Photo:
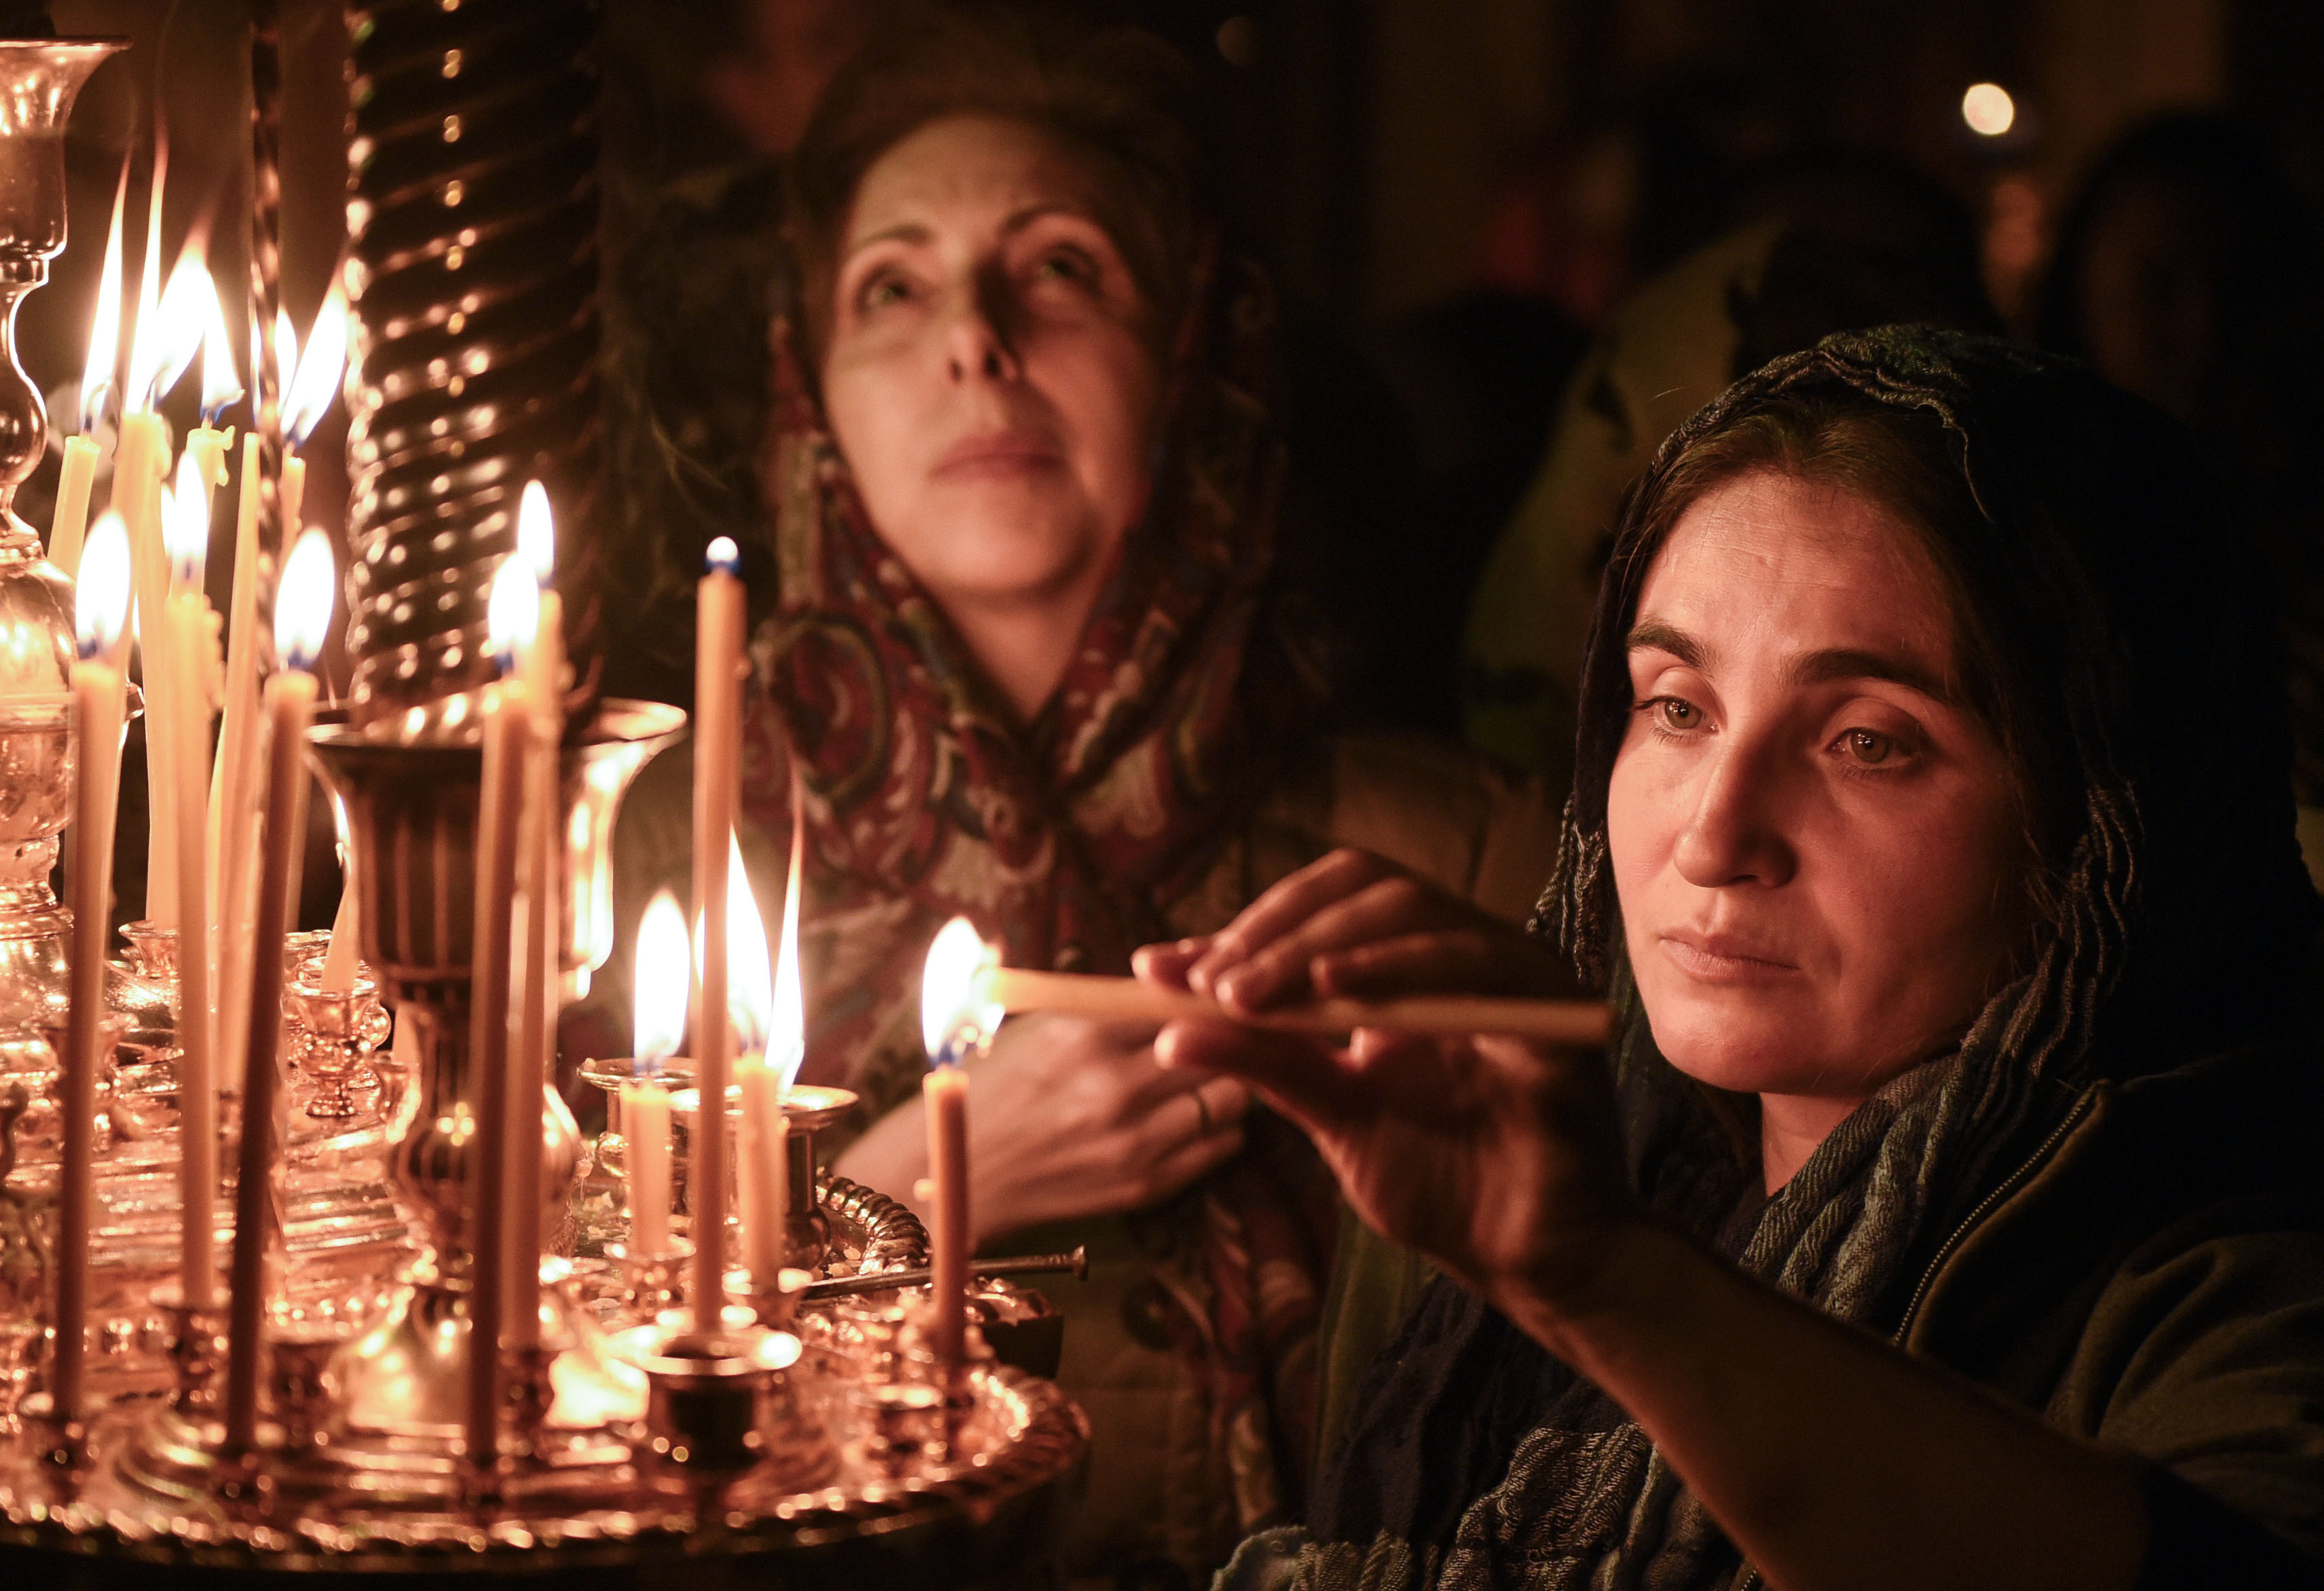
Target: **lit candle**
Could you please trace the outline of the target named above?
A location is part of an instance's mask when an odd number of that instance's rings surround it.
[[[478,1173],[468,1210],[473,1271],[466,1434],[470,1462],[488,1466],[497,1456],[500,1355],[506,1304],[508,1148],[512,1108],[509,1057],[510,994],[519,833],[526,752],[533,721],[522,680],[512,676],[518,648],[531,638],[537,617],[537,583],[521,559],[504,559],[493,585],[488,608],[489,642],[503,676],[483,693],[483,765],[478,822],[472,974],[471,1057],[477,1089],[476,1133]]]
[[[180,856],[188,828],[177,811],[179,795],[189,786],[173,765],[187,738],[180,724],[196,692],[193,680],[177,673],[164,615],[175,555],[164,543],[169,530],[161,521],[161,486],[171,453],[169,428],[154,407],[189,366],[200,343],[213,291],[196,258],[181,257],[164,296],[158,288],[161,206],[166,153],[157,145],[146,246],[114,482],[114,503],[127,524],[135,574],[137,624],[145,666],[149,808],[148,919],[165,928],[193,926],[181,945],[180,965],[191,960],[186,945],[198,945],[208,924],[200,913],[180,920],[185,865]],[[193,555],[197,570],[207,559],[207,503],[201,546]],[[208,754],[204,747],[201,781],[189,788],[205,791]]]
[[[280,367],[290,381],[284,395],[281,424],[284,446],[281,494],[282,534],[286,542],[293,536],[302,511],[307,464],[298,454],[328,409],[340,389],[348,346],[349,310],[344,285],[335,278],[319,309],[302,351],[296,350],[285,319],[281,323]]]
[[[327,540],[318,531],[301,537],[285,567],[276,612],[277,649],[285,665],[267,682],[264,706],[270,728],[263,856],[244,1029],[247,1035],[243,1074],[244,1118],[238,1165],[226,1415],[229,1451],[250,1451],[255,1439],[266,1290],[264,1267],[274,1154],[273,1139],[286,919],[282,903],[290,856],[305,838],[284,821],[306,777],[306,739],[319,687],[312,671],[328,627],[335,573]]]
[[[678,1049],[686,1019],[686,1004],[693,974],[685,917],[674,896],[666,889],[655,895],[640,925],[633,979],[633,1068],[641,1078],[650,1078]],[[624,1084],[622,1097],[630,1210],[628,1248],[633,1255],[650,1257],[669,1253],[671,1205],[671,1108],[669,1093],[658,1080]]]
[[[217,1183],[217,1087],[207,905],[205,790],[209,734],[207,687],[211,650],[208,605],[201,593],[200,564],[207,546],[208,517],[199,488],[172,500],[167,537],[175,585],[146,632],[148,678],[167,677],[173,714],[158,726],[149,723],[148,744],[166,743],[171,796],[166,806],[177,827],[176,843],[171,848],[179,911],[177,1043],[185,1221],[181,1260],[185,1298],[193,1307],[208,1308],[214,1291],[214,1195]]]
[[[779,1134],[786,1131],[780,1103],[781,1078],[768,1067],[766,1051],[774,1004],[768,942],[738,849],[730,834],[726,937],[731,975],[729,1013],[739,1056],[734,1068],[741,1102],[738,1178],[745,1259],[755,1287],[771,1286],[783,1263],[786,1189]]]
[[[706,572],[698,585],[693,824],[693,879],[697,918],[722,928],[725,922],[729,847],[738,795],[744,590],[736,574],[740,551],[731,538],[721,536],[710,543]],[[699,1330],[713,1331],[720,1326],[725,1263],[726,1144],[718,1124],[731,1080],[728,1024],[720,1015],[727,1010],[727,965],[725,934],[706,933],[701,949],[699,996],[693,1032],[701,1105],[689,1175],[696,1274],[693,1301]]]
[[[130,161],[125,153],[117,188],[80,392],[80,434],[67,441],[48,550],[49,560],[69,577],[76,576],[81,559],[88,499],[100,454],[97,439],[108,399],[114,395],[121,319],[124,213]]]
[[[544,1211],[541,1195],[544,1127],[539,1114],[545,1105],[555,1040],[555,1001],[559,970],[556,936],[562,926],[561,804],[558,757],[563,731],[561,703],[562,643],[561,600],[554,588],[554,524],[545,490],[534,480],[521,493],[516,558],[532,572],[539,606],[533,634],[520,646],[518,669],[536,720],[528,744],[520,877],[525,920],[512,1117],[510,1238],[511,1338],[517,1346],[531,1346],[539,1338],[539,1273]]]
[[[255,918],[260,861],[257,846],[259,789],[254,774],[259,750],[261,644],[257,627],[260,439],[254,430],[244,437],[228,615],[226,681],[218,752],[210,791],[212,845],[218,882],[216,915],[219,930],[222,988],[246,987],[251,970],[250,935]],[[231,999],[223,1007],[220,1027],[223,1053],[240,1054],[246,1041],[246,1009]],[[205,381],[211,353],[205,343]]]
[[[68,1049],[62,1062],[64,1139],[61,1154],[55,1346],[51,1387],[56,1419],[79,1420],[88,1307],[87,1285],[92,1207],[96,1087],[103,1059],[103,981],[109,935],[110,876],[124,704],[124,675],[120,662],[131,581],[126,537],[118,516],[107,513],[89,540],[77,593],[78,657],[70,672],[78,774],[69,889],[73,935]]]
[[[924,968],[922,1009],[924,1041],[931,1064],[923,1086],[932,1198],[931,1266],[932,1350],[945,1364],[958,1364],[964,1358],[970,1249],[966,1121],[968,1078],[961,1063],[988,1042],[1002,1014],[982,994],[983,974],[996,957],[965,919],[954,919],[937,934],[930,948]]]

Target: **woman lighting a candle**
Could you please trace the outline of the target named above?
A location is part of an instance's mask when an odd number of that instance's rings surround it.
[[[1440,1267],[1361,1388],[1305,1529],[1245,1549],[1227,1586],[1965,1587],[2314,1586],[2324,1559],[2324,1236],[2315,1165],[2324,1127],[2308,972],[2320,910],[2293,840],[2289,738],[2276,667],[2218,495],[2168,421],[2077,366],[1978,338],[1897,328],[1837,337],[1749,375],[1666,441],[1627,506],[1595,613],[1564,850],[1540,918],[1622,1018],[1609,1066],[1596,1056],[1488,1039],[1426,1043],[1360,1033],[1352,1051],[1206,1022],[1165,1032],[1167,1059],[1241,1074],[1307,1126],[1363,1219]],[[1150,949],[1141,969],[1257,1010],[1323,982],[1385,993],[1472,985],[1483,937],[1452,938],[1411,908],[1364,916],[1328,868],[1286,883],[1212,942]]]

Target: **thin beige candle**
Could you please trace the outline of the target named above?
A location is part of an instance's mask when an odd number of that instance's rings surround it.
[[[210,789],[211,839],[216,865],[222,988],[238,990],[247,986],[251,968],[250,937],[256,912],[259,872],[256,763],[259,753],[261,643],[257,627],[260,439],[254,432],[244,437],[241,462],[228,615],[226,683],[218,750]],[[246,1047],[246,1008],[239,1000],[227,1000],[221,1012],[221,1053],[237,1056]]]
[[[124,415],[113,482],[113,507],[121,513],[127,531],[134,575],[136,628],[143,654],[149,810],[146,919],[162,928],[178,928],[175,790],[168,766],[176,732],[172,670],[156,663],[168,656],[161,635],[169,581],[169,563],[159,520],[159,492],[170,449],[166,425],[160,416],[146,409]]]
[[[736,573],[740,551],[731,538],[719,537],[709,547],[706,572],[698,586],[693,824],[694,904],[696,920],[709,926],[702,935],[698,1001],[692,1030],[701,1101],[688,1181],[696,1271],[693,1298],[697,1330],[713,1331],[720,1326],[726,1255],[724,1209],[727,1176],[725,1135],[719,1126],[731,1078],[725,924],[729,849],[739,789],[739,751],[744,592]]]
[[[265,811],[268,817],[247,997],[243,1077],[244,1119],[239,1158],[232,1278],[226,1419],[229,1451],[248,1452],[255,1447],[265,1300],[265,1261],[275,1153],[274,1124],[286,931],[283,883],[292,852],[305,837],[277,819],[293,808],[306,772],[306,738],[319,686],[311,670],[328,624],[334,570],[327,541],[318,532],[301,538],[285,569],[277,616],[278,647],[285,665],[265,686],[264,708],[271,728]]]
[[[969,1249],[968,1164],[966,1115],[969,1078],[957,1064],[933,1064],[924,1081],[929,1175],[934,1193],[931,1237],[931,1302],[934,1314],[929,1338],[931,1350],[944,1364],[957,1365],[964,1360]]]
[[[518,667],[536,718],[527,752],[524,849],[521,863],[526,923],[510,1143],[510,1337],[514,1346],[530,1347],[539,1341],[540,1263],[543,1247],[543,1120],[555,1044],[559,933],[563,926],[562,811],[559,762],[563,660],[562,603],[549,584],[554,575],[554,523],[545,489],[536,481],[528,483],[521,497],[517,555],[531,569],[537,585],[537,616],[533,635],[520,648]]]
[[[69,1422],[82,1418],[90,1236],[94,1200],[94,1123],[104,1035],[103,982],[109,936],[111,869],[125,691],[118,653],[131,586],[126,538],[117,516],[107,514],[92,538],[77,601],[80,658],[69,671],[78,770],[69,896],[73,914],[68,1042],[63,1062],[63,1142],[61,1151],[55,1344],[50,1386],[56,1419]]]
[[[512,1109],[509,1031],[513,927],[524,774],[533,718],[524,683],[512,675],[518,647],[535,630],[535,579],[518,560],[505,560],[494,580],[489,607],[491,643],[503,668],[503,679],[485,690],[473,935],[471,1060],[476,1092],[475,1141],[483,1147],[470,1194],[468,1238],[473,1259],[465,1436],[471,1464],[489,1466],[497,1457],[501,1349],[506,1317],[508,1144]]]
[[[692,980],[691,950],[684,913],[671,892],[658,891],[640,921],[633,969],[633,1068],[641,1078],[659,1072],[678,1047],[686,1023],[687,991]],[[652,1258],[670,1253],[672,1104],[669,1091],[659,1082],[641,1081],[623,1086],[622,1133],[626,1140],[631,1225],[627,1243],[632,1255]]]
[[[669,1252],[669,1223],[671,1202],[671,1100],[667,1089],[655,1083],[624,1084],[621,1089],[622,1126],[625,1142],[630,1217],[627,1248],[634,1257],[651,1258]]]
[[[985,973],[987,997],[1010,1013],[1050,1012],[1103,1020],[1157,1023],[1180,1020],[1225,1021],[1275,1031],[1333,1037],[1363,1027],[1443,1037],[1487,1032],[1578,1046],[1600,1047],[1610,1032],[1610,1012],[1603,1003],[1459,995],[1406,997],[1374,1002],[1331,998],[1253,1014],[1233,1012],[1200,994],[1159,989],[1130,978],[997,967]]]
[[[780,1138],[788,1125],[779,1100],[780,1083],[761,1052],[752,1050],[737,1059],[734,1075],[742,1095],[740,1190],[742,1201],[745,1260],[754,1288],[763,1290],[775,1284],[786,1252],[784,1197],[787,1188]]]
[[[159,627],[147,630],[149,679],[157,672],[170,679],[171,716],[158,726],[149,723],[149,745],[166,744],[171,792],[166,808],[178,830],[169,857],[174,867],[179,911],[177,1061],[181,1143],[181,1287],[190,1307],[209,1308],[216,1291],[215,1200],[217,1183],[217,1087],[207,910],[205,779],[208,747],[208,678],[210,644],[207,604],[199,586],[200,554],[207,547],[207,517],[197,495],[176,506],[168,532],[175,587],[157,610]]]
[[[81,558],[88,510],[100,450],[96,441],[83,433],[66,438],[47,552],[48,560],[69,578],[77,576]]]

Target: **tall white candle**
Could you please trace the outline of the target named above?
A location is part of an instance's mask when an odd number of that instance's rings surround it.
[[[693,1300],[698,1330],[712,1331],[719,1327],[726,1257],[724,1223],[727,1177],[725,1135],[719,1126],[731,1078],[725,934],[728,855],[738,794],[744,592],[737,573],[740,551],[730,538],[719,537],[710,546],[707,570],[698,585],[693,822],[695,907],[698,918],[712,926],[701,947],[700,982],[693,1042],[701,1103],[689,1170],[689,1202],[696,1253]]]
[[[107,513],[90,540],[77,596],[79,658],[70,671],[78,773],[69,894],[74,917],[68,1043],[62,1064],[64,1139],[61,1154],[55,1346],[51,1384],[55,1416],[65,1422],[83,1417],[82,1388],[86,1347],[97,1081],[103,1064],[103,978],[109,938],[111,864],[125,692],[120,654],[131,581],[126,537],[117,517]]]

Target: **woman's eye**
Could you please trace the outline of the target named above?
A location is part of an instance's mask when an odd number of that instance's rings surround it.
[[[1093,263],[1077,251],[1060,249],[1045,254],[1037,261],[1034,271],[1036,280],[1046,282],[1064,281],[1085,284],[1094,279],[1095,272]]]
[[[1664,727],[1675,732],[1689,732],[1700,727],[1702,717],[1702,710],[1692,704],[1677,698],[1664,698],[1654,705]]]
[[[1898,748],[1898,743],[1891,737],[1868,729],[1857,728],[1846,731],[1840,738],[1840,745],[1855,762],[1866,765],[1877,765],[1889,760]]]
[[[865,310],[878,310],[908,299],[910,295],[909,286],[901,277],[885,273],[872,277],[861,290],[858,296],[859,304]]]

